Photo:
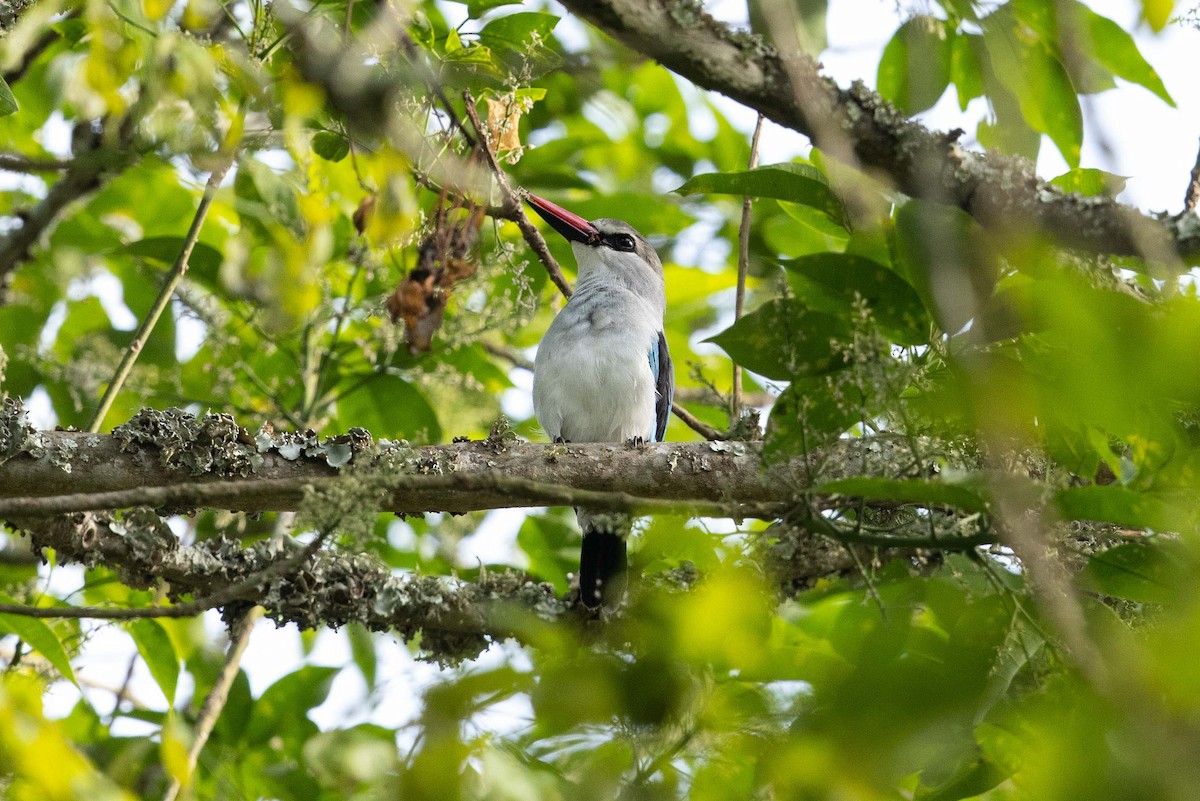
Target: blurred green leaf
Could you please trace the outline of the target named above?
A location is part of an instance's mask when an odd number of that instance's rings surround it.
[[[467,0],[468,12],[469,17],[474,18],[478,18],[491,9],[507,5],[519,4],[521,0]]]
[[[798,163],[782,163],[746,170],[723,173],[706,173],[691,178],[674,191],[680,195],[713,194],[739,195],[780,200],[812,207],[824,212],[836,221],[842,219],[842,207],[839,199],[830,187],[824,174],[811,165]]]
[[[685,562],[690,563],[703,572],[717,567],[719,559],[716,549],[717,542],[699,530],[687,525],[686,521],[673,517],[654,517],[642,532],[639,549],[631,557],[631,561],[641,573],[653,573],[680,566]]]
[[[1151,29],[1157,32],[1162,30],[1170,19],[1176,0],[1141,0],[1142,10],[1142,18],[1150,25]]]
[[[795,376],[823,373],[840,365],[843,357],[834,350],[831,340],[848,337],[850,328],[846,322],[835,316],[811,310],[798,301],[789,299],[776,299],[767,302],[739,320],[726,330],[707,340],[721,346],[737,364],[770,378],[786,380]]]
[[[321,131],[314,134],[312,141],[313,153],[330,162],[339,162],[349,154],[350,142],[344,135],[333,131]]]
[[[173,643],[163,626],[157,620],[146,618],[132,622],[128,629],[150,673],[166,698],[169,706],[173,706],[180,672],[180,661]]]
[[[337,425],[343,431],[356,426],[365,428],[378,437],[413,440],[432,443],[442,441],[442,430],[436,414],[423,393],[408,381],[392,373],[381,372],[371,374],[354,382],[350,390],[337,398]]]
[[[982,20],[983,36],[991,66],[999,80],[1016,98],[1025,119],[1033,130],[1047,134],[1055,144],[1071,168],[1078,168],[1083,134],[1083,119],[1075,89],[1065,69],[1049,43],[1029,35],[1029,30],[1022,27],[1024,20],[1017,20],[1011,7],[1003,6]]]
[[[953,45],[953,31],[949,30],[943,21],[929,16],[918,15],[910,18],[900,26],[884,49],[878,69],[877,80],[878,91],[902,110],[910,114],[926,110],[935,104],[948,86],[951,76]]]
[[[828,0],[786,0],[782,2],[775,0],[748,0],[750,29],[775,46],[777,50],[790,51],[798,46],[800,51],[814,57],[818,56],[827,46],[827,26]],[[792,31],[781,30],[781,26],[791,25]]]
[[[280,736],[293,741],[303,741],[317,729],[308,718],[309,711],[323,703],[338,672],[338,668],[307,665],[282,677],[264,691],[254,704],[253,713],[244,734],[244,741],[250,745],[261,743],[274,736]]]
[[[39,653],[65,678],[74,684],[78,685],[70,660],[59,638],[51,627],[39,619],[17,614],[0,614],[0,632],[17,636],[30,647]],[[14,598],[5,593],[0,593],[0,603],[17,604]]]
[[[982,38],[977,34],[957,34],[950,38],[951,55],[950,66],[950,79],[955,85],[960,110],[965,111],[970,100],[982,95],[984,90],[982,75],[972,40]]]
[[[560,18],[555,15],[541,12],[518,12],[495,18],[486,24],[478,35],[481,43],[491,48],[504,48],[514,50],[520,50],[535,42],[544,42],[558,24]]]
[[[1085,18],[1094,48],[1095,58],[1117,76],[1146,88],[1172,107],[1176,105],[1158,74],[1143,57],[1132,36],[1113,21],[1092,11],[1083,4],[1078,3],[1079,13]]]
[[[999,267],[977,223],[960,209],[926,201],[912,200],[900,207],[896,214],[892,245],[897,272],[917,291],[930,313],[945,333],[956,333],[982,310],[992,293]]]
[[[356,622],[350,622],[345,629],[353,660],[358,667],[367,686],[368,692],[373,692],[376,687],[376,674],[378,659],[374,634],[364,626]]]
[[[952,773],[935,784],[926,784],[927,775],[923,772],[920,785],[913,796],[914,801],[956,801],[979,796],[1007,779],[1009,774],[990,761],[981,752],[968,756],[955,766]]]
[[[18,112],[18,105],[16,99],[6,81],[0,76],[0,118]]]
[[[1061,514],[1070,519],[1087,520],[1112,523],[1133,528],[1149,528],[1161,530],[1169,530],[1177,527],[1186,520],[1189,504],[1187,498],[1157,497],[1151,493],[1117,485],[1095,486],[1070,487],[1059,491],[1056,496],[1056,502]]]
[[[544,516],[530,515],[522,524],[517,535],[517,544],[529,559],[529,572],[541,580],[552,583],[557,593],[565,593],[569,587],[568,572],[574,572],[578,557],[579,535],[576,529],[560,519]]]
[[[776,400],[769,417],[765,435],[764,454],[768,459],[788,459],[834,441],[850,427],[861,420],[865,413],[861,392],[843,390],[831,376],[808,376],[795,379]]]
[[[123,250],[130,255],[154,261],[165,267],[171,267],[178,257],[185,243],[184,237],[161,236],[138,240],[126,246]],[[202,281],[210,287],[215,286],[223,256],[215,247],[203,242],[196,242],[189,257],[188,264],[188,277]]]
[[[1093,168],[1078,168],[1051,179],[1049,183],[1062,189],[1066,192],[1076,192],[1085,196],[1097,196],[1102,195],[1114,197],[1124,190],[1127,178]]]
[[[900,345],[917,345],[927,342],[930,322],[920,298],[906,281],[890,269],[867,259],[850,254],[822,253],[783,262],[796,297],[810,309],[852,320],[854,302],[861,301],[866,303],[883,332]]]
[[[1152,539],[1145,542],[1128,542],[1091,555],[1083,574],[1085,586],[1092,591],[1108,596],[1142,603],[1167,604],[1179,599],[1181,592],[1189,586],[1195,567],[1194,561],[1188,559],[1187,552],[1179,543],[1161,539]]]
[[[968,512],[987,512],[988,502],[981,490],[982,480],[957,483],[942,481],[864,477],[851,477],[821,484],[814,490],[821,493],[833,493],[873,500],[888,500],[934,507],[953,507]]]
[[[394,776],[398,768],[394,733],[376,726],[361,725],[351,728],[318,733],[305,744],[303,752],[306,768],[312,772],[325,789],[342,792],[352,792],[357,788],[376,786],[389,776]]]

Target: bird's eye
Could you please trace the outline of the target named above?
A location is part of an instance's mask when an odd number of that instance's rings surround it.
[[[609,245],[618,251],[631,251],[635,250],[635,241],[630,235],[624,234],[615,234],[608,238]]]

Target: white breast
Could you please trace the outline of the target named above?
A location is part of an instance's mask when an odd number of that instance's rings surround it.
[[[637,437],[652,440],[656,421],[656,387],[647,356],[656,344],[662,316],[651,305],[626,290],[609,286],[600,295],[582,287],[553,321],[537,352],[534,382],[534,410],[547,436],[575,442],[622,442]]]

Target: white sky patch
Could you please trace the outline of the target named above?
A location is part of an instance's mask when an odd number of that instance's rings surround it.
[[[468,567],[490,564],[510,564],[519,569],[528,568],[528,560],[517,546],[517,533],[530,510],[516,508],[493,510],[487,514],[473,533],[464,537],[459,541],[455,557],[458,564]]]

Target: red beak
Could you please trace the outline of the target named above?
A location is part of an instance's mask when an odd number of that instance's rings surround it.
[[[533,208],[547,223],[568,240],[593,245],[598,242],[600,235],[598,230],[589,222],[583,218],[551,202],[530,193],[527,197],[527,201]]]

